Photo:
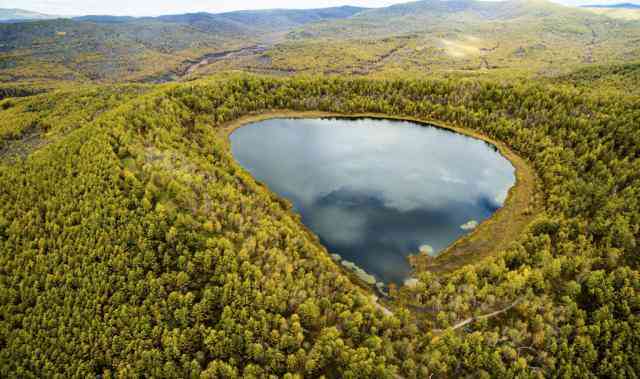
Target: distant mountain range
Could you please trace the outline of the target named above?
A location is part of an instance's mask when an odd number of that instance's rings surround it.
[[[637,13],[628,9],[590,9],[564,6],[543,0],[476,1],[472,0],[423,0],[380,8],[342,7],[300,10],[263,10],[220,13],[197,13],[148,17],[98,15],[64,18],[15,10],[0,10],[0,82],[14,82],[39,75],[45,80],[123,81],[161,81],[231,70],[240,70],[278,75],[330,73],[365,74],[387,70],[401,73],[412,70],[422,73],[451,71],[462,72],[501,70],[553,72],[561,61],[564,67],[596,63],[604,59],[622,63],[640,59],[637,43],[640,38],[640,25],[637,21],[603,16],[605,12]],[[608,7],[630,7],[634,4],[616,4]],[[34,22],[15,22],[30,19]]]
[[[0,22],[18,22],[32,20],[40,20],[53,19],[58,17],[56,16],[50,15],[19,9],[6,9],[0,8]]]
[[[622,9],[640,9],[640,4],[628,3],[620,3],[616,4],[601,4],[583,5],[580,7],[591,8],[601,8]]]
[[[119,80],[143,77],[160,72],[181,71],[180,66],[210,54],[237,50],[280,39],[284,33],[310,23],[346,19],[365,10],[367,8],[344,6],[323,9],[238,11],[217,14],[199,13],[150,17],[127,17],[104,15],[91,15],[67,18],[55,18],[51,16],[14,10],[2,10],[0,22],[0,71],[4,70],[6,77],[0,72],[0,80],[15,81],[27,76],[28,67],[38,67],[45,63],[50,65],[50,70],[36,70],[48,78],[52,77],[79,80]]]
[[[311,22],[315,22],[323,20],[345,18],[365,10],[369,8],[347,6],[316,9],[293,9],[251,10],[220,13],[210,13],[204,12],[153,17],[143,17],[100,15],[87,15],[75,17],[67,17],[50,15],[19,9],[0,9],[0,22],[16,22],[65,18],[73,20],[100,23],[119,23],[154,20],[173,23],[206,24],[209,30],[212,24],[224,24],[231,25],[235,24],[244,28],[275,27],[279,28],[300,25]]]
[[[69,17],[45,14],[22,9],[10,9],[0,8],[0,22],[17,22],[33,20],[43,20],[61,18],[70,18],[80,21],[88,21],[106,23],[116,23],[147,19],[175,20],[182,19],[228,19],[242,22],[252,18],[262,18],[266,16],[279,18],[284,17],[290,21],[300,24],[327,19],[347,17],[371,8],[347,6],[329,8],[292,10],[282,10],[278,9],[270,10],[238,11],[222,13],[213,13],[201,12],[188,14],[170,15],[155,17],[143,17],[100,15],[87,15],[75,17]],[[640,9],[640,4],[626,2],[628,3],[604,4],[589,4],[579,5],[579,7],[588,8],[635,9]],[[437,1],[437,7],[445,7],[450,10],[460,8],[462,4],[475,2],[464,0],[447,0],[445,1]],[[420,8],[429,1],[420,0],[413,2],[395,5],[383,9],[400,9],[409,10],[415,8]]]

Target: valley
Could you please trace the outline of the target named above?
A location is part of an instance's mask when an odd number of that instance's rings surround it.
[[[108,82],[127,80],[168,81],[187,76],[192,78],[232,70],[281,75],[306,74],[419,77],[429,75],[540,77],[554,77],[584,66],[621,63],[639,59],[640,21],[597,14],[590,9],[570,8],[541,1],[513,0],[491,3],[463,0],[447,1],[443,7],[438,0],[427,0],[409,4],[378,9],[340,7],[327,10],[238,12],[216,15],[205,13],[147,18],[106,17],[94,16],[0,25],[0,81],[33,80],[39,76],[32,73],[47,64],[50,68],[39,81],[74,80]],[[220,54],[231,54],[224,60]]]

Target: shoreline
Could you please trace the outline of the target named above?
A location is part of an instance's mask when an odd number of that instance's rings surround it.
[[[232,155],[230,137],[233,132],[242,127],[254,123],[271,119],[284,118],[294,119],[309,118],[327,118],[350,119],[365,118],[412,122],[421,125],[447,130],[491,144],[514,167],[516,179],[514,185],[510,188],[503,205],[493,215],[482,222],[473,230],[455,240],[437,256],[433,257],[423,254],[408,256],[407,259],[413,270],[412,276],[406,279],[414,278],[424,271],[439,273],[451,272],[468,264],[476,264],[502,250],[522,232],[537,213],[536,188],[538,182],[534,171],[528,163],[514,152],[504,143],[475,131],[430,120],[373,113],[351,113],[347,114],[332,112],[309,111],[271,110],[243,116],[232,121],[216,126],[218,135],[223,139],[226,148]],[[349,271],[337,262],[337,265],[355,283],[381,296],[376,285],[369,285],[358,278],[355,272]],[[313,232],[301,223],[306,232],[317,238]],[[330,258],[331,252],[321,245]],[[404,284],[397,287],[403,288]]]

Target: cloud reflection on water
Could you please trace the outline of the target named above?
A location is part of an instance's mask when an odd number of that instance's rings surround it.
[[[448,131],[407,122],[383,120],[309,119],[277,119],[260,122],[237,130],[231,137],[234,155],[241,165],[279,194],[290,199],[306,224],[316,233],[330,250],[355,263],[381,280],[401,283],[410,272],[405,255],[418,251],[419,246],[428,244],[438,251],[463,234],[459,226],[471,220],[485,220],[502,204],[508,190],[514,183],[514,168],[487,143]]]

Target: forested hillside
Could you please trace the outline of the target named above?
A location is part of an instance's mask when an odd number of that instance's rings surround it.
[[[565,77],[556,83],[502,82],[468,79],[390,80],[327,78],[278,79],[240,74],[175,84],[78,87],[0,101],[0,375],[4,377],[241,377],[444,377],[634,377],[640,369],[640,282],[638,246],[640,218],[640,111],[638,95],[606,80],[615,73],[604,71]],[[478,132],[504,142],[529,161],[538,174],[544,205],[534,222],[505,252],[447,274],[417,273],[418,284],[395,291],[395,301],[380,303],[343,273],[291,211],[288,202],[278,199],[235,163],[222,128],[242,116],[276,109],[297,111],[368,112],[432,120]],[[590,75],[600,75],[600,87],[587,88],[580,82]],[[39,143],[26,143],[35,135]]]
[[[73,18],[0,24],[0,81],[6,82],[23,81],[105,81],[154,80],[163,75],[180,74],[185,68],[210,54],[219,54],[271,41],[292,28],[317,21],[346,18],[360,12],[364,8],[342,7],[308,10],[286,10],[242,11],[217,14],[201,13],[152,17],[85,16]]]
[[[300,10],[243,11],[217,14],[201,13],[137,18],[131,17],[93,16],[0,25],[0,82],[41,82],[80,81],[91,83],[184,81],[212,74],[234,70],[278,76],[292,76],[298,74],[352,75],[380,77],[468,76],[498,78],[545,78],[565,75],[577,69],[598,65],[633,63],[640,59],[640,22],[637,17],[615,14],[597,14],[597,8],[571,8],[540,0],[513,0],[493,2],[469,0],[424,0],[374,9],[352,7]]]
[[[500,2],[426,0],[374,9],[353,7],[184,14],[141,18],[100,15],[55,19],[11,9],[0,11],[0,378],[150,377],[169,378],[457,378],[461,377],[534,378],[636,378],[640,370],[640,18],[633,8],[569,8],[540,0],[511,0]],[[285,198],[278,197],[237,163],[230,150],[229,132],[246,123],[271,117],[321,117],[338,115],[401,118],[432,123],[490,141],[519,170],[516,187],[502,209],[465,238],[482,237],[479,250],[467,250],[464,243],[436,258],[417,253],[409,259],[414,271],[406,284],[377,290],[337,263]]]
[[[56,18],[55,16],[19,9],[12,9],[0,8],[0,23],[10,22],[8,23],[35,20],[51,19]]]
[[[272,56],[274,67],[306,72],[342,72],[379,75],[408,75],[419,76],[438,74],[479,75],[497,77],[526,76],[547,77],[569,72],[576,68],[596,64],[622,63],[639,59],[637,40],[640,36],[640,23],[636,20],[605,17],[584,9],[566,7],[541,0],[514,0],[493,2],[466,0],[445,1],[424,0],[365,11],[345,20],[308,24],[291,32],[289,40],[281,44]],[[371,51],[369,44],[387,44],[387,49],[372,58],[363,59],[355,55],[360,51]],[[347,51],[346,59],[330,59],[336,55],[332,51],[333,44],[339,44]],[[323,63],[313,70],[313,60],[321,59]]]

